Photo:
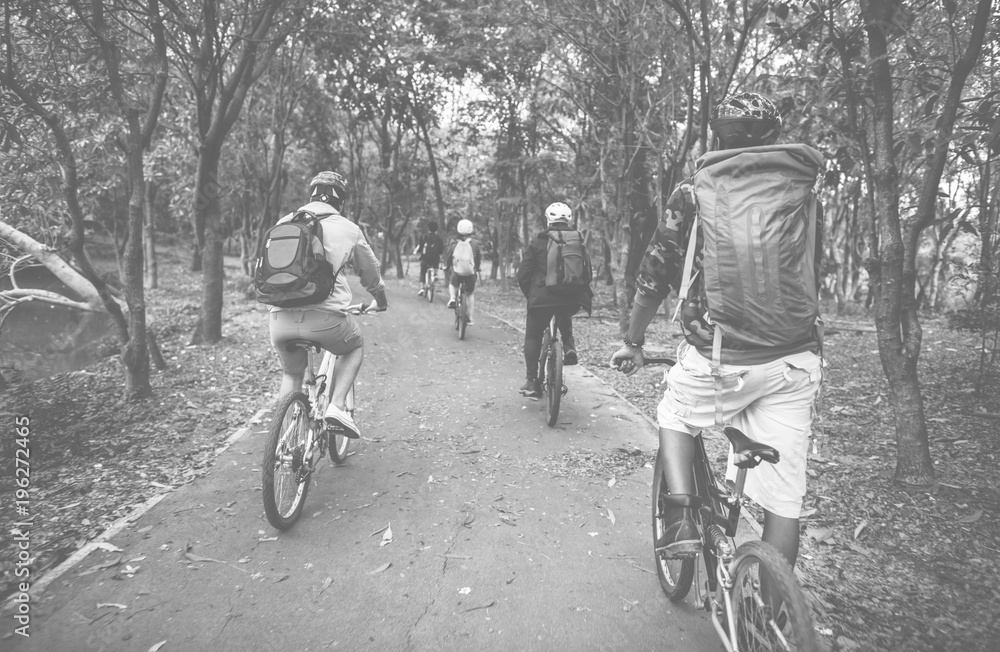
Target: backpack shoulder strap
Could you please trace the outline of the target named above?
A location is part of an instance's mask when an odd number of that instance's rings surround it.
[[[699,219],[697,209],[691,227],[688,244],[686,250],[681,285],[678,294],[678,298],[674,313],[671,321],[673,322],[677,320],[683,302],[687,299],[690,288],[698,273],[692,275],[692,271],[694,264],[695,252],[697,241],[697,231],[699,224]]]

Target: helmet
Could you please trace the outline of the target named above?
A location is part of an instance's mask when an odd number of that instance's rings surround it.
[[[438,229],[438,225],[437,223],[432,221],[433,222],[429,222],[427,226],[428,230],[432,233],[436,232]]]
[[[710,125],[724,148],[738,148],[772,144],[776,141],[781,132],[782,122],[776,106],[764,96],[751,92],[744,92],[726,98],[716,108]]]
[[[346,201],[348,193],[347,182],[345,178],[337,172],[329,171],[322,171],[312,178],[309,183],[309,194],[311,198],[320,198],[321,201],[326,201],[330,199],[341,202]],[[326,199],[322,198],[326,195]]]
[[[463,219],[458,222],[457,226],[457,230],[459,234],[464,235],[470,235],[473,233],[474,227],[473,223],[467,219]]]
[[[545,210],[546,224],[550,227],[556,224],[569,225],[572,213],[571,209],[564,203],[560,202],[556,202],[549,205]]]

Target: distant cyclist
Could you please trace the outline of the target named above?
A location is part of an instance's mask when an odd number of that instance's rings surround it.
[[[421,239],[417,252],[420,258],[420,270],[421,288],[418,293],[420,296],[424,296],[428,289],[426,278],[428,269],[439,269],[441,257],[444,248],[444,244],[441,236],[437,233],[438,225],[436,222],[430,222],[427,226],[427,231]]]
[[[590,286],[590,265],[581,233],[571,228],[572,211],[566,203],[556,202],[545,209],[546,227],[531,243],[517,272],[517,280],[527,302],[524,350],[526,381],[519,391],[527,397],[541,397],[542,390],[538,375],[538,362],[540,358],[543,334],[554,315],[564,345],[564,365],[576,365],[578,360],[572,328],[572,316],[582,308],[589,314],[592,309],[592,292]],[[583,277],[574,283],[558,276],[560,243],[565,248],[576,247],[584,257]]]
[[[453,308],[456,302],[459,287],[463,286],[467,295],[468,324],[473,325],[474,292],[476,283],[476,274],[480,272],[481,254],[479,244],[472,236],[474,229],[473,223],[467,219],[461,219],[457,226],[458,237],[445,257],[446,266],[450,273],[448,308]]]
[[[361,368],[363,359],[363,338],[359,324],[353,316],[343,312],[354,300],[347,280],[341,272],[350,264],[366,289],[374,298],[380,311],[386,309],[387,304],[383,282],[376,257],[358,226],[339,212],[348,195],[346,179],[336,172],[323,171],[309,181],[310,202],[300,208],[319,216],[325,255],[336,275],[334,287],[330,295],[317,303],[296,308],[271,307],[269,318],[271,343],[281,359],[283,370],[279,397],[301,388],[307,360],[307,351],[297,347],[290,351],[283,344],[292,339],[306,339],[317,342],[326,350],[340,357],[335,368],[334,391],[325,416],[328,423],[341,425],[348,437],[359,438],[360,430],[347,410],[347,396]],[[297,211],[280,219],[279,223],[291,220]]]

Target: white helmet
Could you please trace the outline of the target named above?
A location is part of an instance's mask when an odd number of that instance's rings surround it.
[[[561,202],[556,202],[549,205],[545,211],[547,226],[551,227],[558,224],[569,226],[572,213],[568,205]]]
[[[462,235],[472,235],[474,228],[473,223],[467,219],[463,219],[458,222],[457,227],[457,232]]]

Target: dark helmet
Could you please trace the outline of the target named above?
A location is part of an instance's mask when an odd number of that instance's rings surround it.
[[[339,205],[346,201],[348,194],[347,182],[345,178],[337,172],[329,171],[324,171],[319,173],[309,181],[309,194],[311,199],[317,199],[329,203],[335,203]]]
[[[428,230],[432,233],[436,232],[438,228],[438,224],[435,222],[429,222],[427,226]]]
[[[724,148],[738,148],[773,144],[780,136],[782,124],[781,118],[775,105],[767,98],[757,93],[744,92],[726,98],[716,107],[710,125]]]

